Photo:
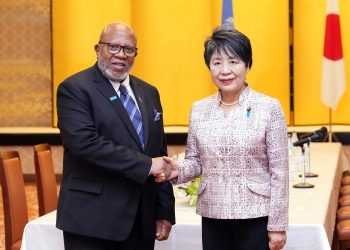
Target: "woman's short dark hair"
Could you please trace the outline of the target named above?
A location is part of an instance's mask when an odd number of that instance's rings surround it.
[[[237,57],[245,63],[246,67],[251,68],[252,64],[252,50],[251,46],[250,41],[247,36],[235,29],[224,27],[218,27],[214,29],[214,30],[211,36],[207,38],[204,44],[205,49],[204,56],[205,62],[208,68],[210,68],[210,61],[212,56],[214,52],[218,52],[223,51],[228,55],[233,55]]]

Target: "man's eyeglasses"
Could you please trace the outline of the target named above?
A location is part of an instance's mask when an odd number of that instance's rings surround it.
[[[102,42],[100,40],[99,44],[105,44],[107,45],[107,49],[109,53],[114,54],[118,54],[122,48],[123,50],[124,55],[128,56],[129,57],[135,57],[137,54],[137,49],[136,47],[122,46],[117,44]]]

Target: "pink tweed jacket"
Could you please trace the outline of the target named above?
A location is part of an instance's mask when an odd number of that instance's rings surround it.
[[[268,216],[268,231],[286,231],[288,227],[288,210],[289,196],[288,163],[287,128],[284,113],[278,100],[254,91],[247,87],[240,96],[239,105],[230,112],[228,116],[224,118],[224,112],[219,106],[221,98],[220,92],[194,103],[191,111],[188,138],[186,148],[185,159],[179,163],[179,176],[172,180],[173,184],[185,183],[202,174],[202,179],[198,191],[198,201],[196,211],[199,215],[210,218],[225,219],[242,219]]]

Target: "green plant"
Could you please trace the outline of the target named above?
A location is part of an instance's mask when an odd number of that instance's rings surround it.
[[[197,191],[201,180],[201,176],[194,179],[187,183],[178,185],[178,188],[177,197],[182,198],[189,196],[188,203],[189,206],[196,206],[198,200]]]

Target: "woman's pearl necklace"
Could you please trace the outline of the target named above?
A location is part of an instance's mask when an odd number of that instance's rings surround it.
[[[233,106],[237,104],[238,104],[239,100],[237,100],[237,101],[229,104],[227,103],[222,102],[224,101],[220,101],[222,105],[223,104],[225,106]]]

